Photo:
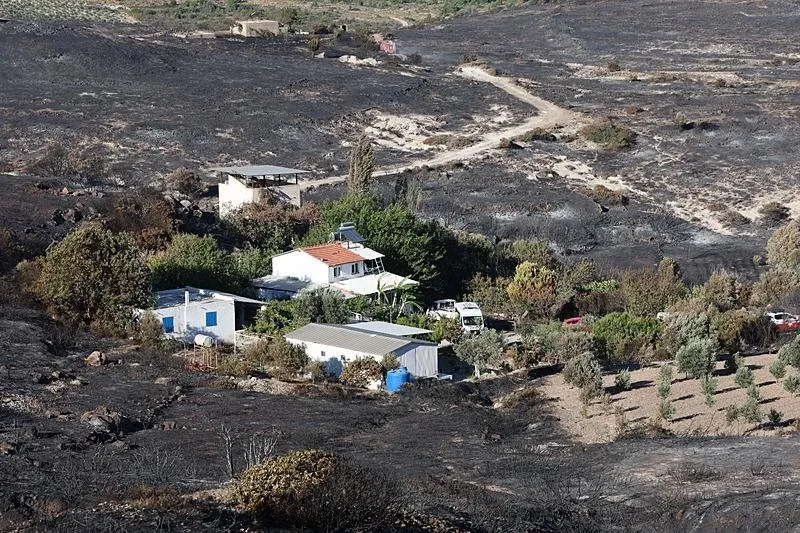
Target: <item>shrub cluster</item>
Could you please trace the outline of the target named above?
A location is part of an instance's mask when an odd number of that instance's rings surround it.
[[[233,489],[232,499],[239,509],[252,515],[287,524],[297,528],[319,531],[379,530],[395,518],[402,505],[402,491],[397,483],[383,474],[363,467],[333,454],[318,450],[303,450],[269,458],[264,462],[242,472]]]
[[[584,127],[581,132],[584,138],[599,145],[604,148],[610,150],[620,150],[632,147],[636,139],[636,134],[628,127],[614,123],[611,119],[603,119],[594,122]]]
[[[340,380],[347,385],[358,387],[365,388],[372,382],[381,380],[385,371],[380,362],[370,357],[362,357],[349,362],[345,365],[340,376]]]

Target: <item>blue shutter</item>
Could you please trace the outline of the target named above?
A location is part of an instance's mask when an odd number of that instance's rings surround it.
[[[217,325],[217,312],[215,311],[209,311],[211,312],[206,312],[206,327],[212,327]]]
[[[174,331],[174,317],[170,316],[166,316],[168,317],[163,317],[162,320],[163,329],[165,333],[173,333]]]

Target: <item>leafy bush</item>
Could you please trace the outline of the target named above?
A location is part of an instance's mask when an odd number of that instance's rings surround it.
[[[705,301],[714,306],[721,312],[744,306],[747,302],[749,298],[749,293],[745,284],[737,274],[723,270],[717,270],[711,274],[709,278],[703,286],[703,296]]]
[[[390,353],[383,356],[380,362],[383,374],[391,370],[396,369],[400,367],[400,363],[398,357],[394,353]]]
[[[602,119],[594,122],[584,127],[581,132],[584,138],[609,150],[619,150],[632,147],[636,139],[636,134],[629,128],[615,123],[609,119]]]
[[[728,310],[715,316],[713,323],[721,349],[729,353],[733,353],[749,347],[762,347],[767,346],[773,342],[777,333],[771,321],[761,313],[751,312],[744,309]]]
[[[137,341],[144,346],[151,347],[157,345],[162,338],[164,333],[162,322],[153,312],[148,311],[141,314],[138,318],[136,325],[136,332],[135,336]]]
[[[797,266],[800,262],[800,221],[792,221],[776,230],[768,240],[766,247],[767,253],[767,257],[769,264],[774,265]]]
[[[176,234],[167,249],[154,255],[149,262],[154,289],[159,290],[185,286],[191,286],[209,289],[235,292],[250,283],[240,276],[230,254],[220,248],[215,239],[210,236],[201,237],[193,234]]]
[[[669,364],[665,364],[660,368],[659,375],[658,395],[662,400],[666,400],[670,393],[672,380],[674,376],[674,371],[673,366]]]
[[[783,413],[773,408],[771,408],[767,416],[768,421],[773,427],[780,425],[783,419]]]
[[[430,328],[432,332],[430,335],[431,341],[438,343],[444,340],[446,340],[454,344],[460,343],[463,336],[463,331],[457,319],[445,318],[440,318],[431,324]]]
[[[272,300],[264,303],[257,313],[254,321],[252,325],[248,327],[249,331],[260,334],[278,335],[287,333],[307,323],[307,319],[301,315],[295,300],[286,300],[282,301]]]
[[[524,133],[518,137],[519,140],[527,142],[534,141],[555,142],[559,139],[552,133],[542,128],[538,127]]]
[[[777,355],[779,360],[786,364],[793,366],[796,369],[800,369],[800,344],[797,337],[790,342],[782,346],[778,351]]]
[[[252,369],[267,369],[281,373],[294,374],[301,373],[310,362],[304,348],[287,342],[283,337],[279,337],[260,341],[248,347],[242,354],[242,359],[247,362]]]
[[[625,302],[625,310],[635,315],[654,315],[682,297],[686,293],[686,288],[681,279],[680,271],[673,259],[665,258],[659,264],[657,269],[642,269],[626,271],[622,273],[620,284],[620,290]]]
[[[313,290],[301,292],[295,300],[298,312],[303,318],[309,322],[333,324],[341,324],[346,323],[349,315],[349,311],[346,304],[344,296],[340,292],[333,289],[325,288],[321,288]]]
[[[486,369],[487,367],[499,365],[504,348],[504,344],[501,336],[494,330],[488,328],[481,331],[480,334],[465,339],[455,346],[455,353],[462,360],[474,366],[476,376],[479,377],[482,370]]]
[[[554,308],[558,300],[557,285],[558,281],[557,272],[550,268],[528,261],[524,261],[517,267],[513,278],[507,287],[507,293],[510,301],[520,315],[525,313],[535,317],[545,317],[552,316],[556,310]]]
[[[487,275],[478,273],[471,278],[469,282],[469,294],[468,299],[479,304],[484,313],[501,314],[506,314],[510,312],[511,308],[507,291],[509,280],[506,278],[494,278]]]
[[[615,386],[620,390],[630,390],[631,386],[631,375],[628,369],[624,369],[615,376]]]
[[[760,400],[761,397],[760,392],[758,388],[755,384],[750,384],[747,388],[747,396],[756,400]]]
[[[595,337],[604,347],[606,352],[617,360],[624,361],[637,360],[637,353],[631,353],[631,347],[641,347],[655,342],[659,329],[659,324],[656,318],[636,316],[629,313],[610,313],[594,323],[592,330]]]
[[[797,294],[800,286],[800,270],[793,268],[788,268],[781,266],[777,266],[770,269],[762,273],[757,281],[753,284],[750,299],[750,304],[756,306],[766,306],[775,302],[788,295]]]
[[[736,385],[742,388],[746,388],[754,384],[754,376],[752,370],[744,364],[740,364],[735,374],[734,381]]]
[[[372,358],[368,357],[362,357],[349,362],[345,365],[340,376],[340,380],[344,383],[351,386],[365,388],[372,382],[381,380],[384,373],[384,369],[379,362]]]
[[[659,405],[658,413],[658,417],[663,420],[670,420],[674,417],[675,411],[674,405],[667,399],[662,399]]]
[[[11,232],[0,227],[0,275],[3,275],[12,269],[22,260],[23,254],[23,248]]]
[[[318,207],[313,204],[307,204],[301,207],[297,207],[289,204],[277,203],[270,199],[256,203],[247,204],[236,210],[227,214],[223,221],[223,227],[240,246],[249,246],[273,253],[279,252],[291,248],[294,242],[301,240],[308,232],[312,226],[320,221],[320,213]]]
[[[739,411],[740,416],[748,423],[759,423],[762,419],[762,414],[758,400],[752,397],[748,397],[747,401],[742,405]]]
[[[704,396],[705,403],[708,407],[712,407],[716,401],[715,395],[716,393],[718,381],[709,374],[701,376],[700,383],[701,390]]]
[[[594,356],[590,353],[583,353],[568,360],[564,366],[563,375],[565,382],[581,389],[581,397],[582,401],[587,402],[591,399],[598,396],[602,390],[602,372],[599,364]]]
[[[782,379],[786,374],[786,362],[779,357],[770,365],[769,370],[770,374],[777,380]]]
[[[141,252],[129,237],[113,233],[95,224],[87,224],[77,228],[56,245],[50,248],[44,257],[37,260],[38,275],[32,288],[51,313],[70,325],[92,325],[102,331],[118,333],[127,329],[133,316],[133,309],[148,307],[149,283],[147,269]]]
[[[800,375],[796,373],[785,378],[783,382],[784,388],[786,391],[793,395],[797,395],[800,394]]]
[[[728,424],[732,423],[740,418],[740,408],[732,403],[731,405],[727,406],[725,410],[725,417]]]
[[[709,374],[713,371],[716,361],[716,343],[714,339],[704,338],[694,338],[679,348],[676,357],[678,366],[678,370],[696,379]]]
[[[270,458],[260,464],[247,469],[241,473],[232,493],[232,499],[238,508],[255,516],[266,517],[303,529],[325,531],[378,530],[385,528],[388,522],[394,520],[402,502],[402,494],[396,482],[380,472],[370,470],[332,454],[318,450],[304,450]]]

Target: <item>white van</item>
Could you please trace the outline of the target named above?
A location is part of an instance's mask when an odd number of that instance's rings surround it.
[[[452,299],[436,300],[432,307],[428,310],[427,314],[432,317],[437,318],[448,318],[457,320],[464,331],[470,333],[475,332],[479,332],[484,329],[484,321],[481,309],[475,302],[457,302]]]

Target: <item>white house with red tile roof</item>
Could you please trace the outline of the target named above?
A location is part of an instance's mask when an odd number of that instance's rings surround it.
[[[417,281],[384,271],[382,262],[383,254],[364,246],[362,242],[340,239],[325,244],[295,249],[272,257],[272,274],[253,280],[253,284],[258,290],[259,296],[265,299],[288,298],[305,289],[328,287],[341,291],[347,298],[358,296],[370,296],[380,292],[418,285]]]

